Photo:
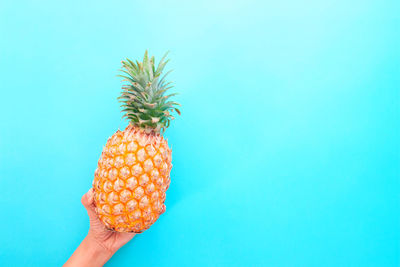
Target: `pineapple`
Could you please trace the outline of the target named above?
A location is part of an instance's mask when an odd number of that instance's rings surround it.
[[[123,75],[118,75],[128,83],[122,87],[122,93],[119,99],[122,104],[124,116],[129,120],[129,124],[124,131],[117,131],[113,136],[109,138],[103,150],[96,169],[93,183],[96,211],[100,219],[108,229],[120,232],[132,232],[139,233],[149,228],[165,210],[164,202],[166,197],[166,191],[170,185],[171,157],[171,150],[162,135],[173,118],[172,112],[181,113],[176,107],[178,103],[168,100],[173,94],[166,94],[167,90],[171,88],[171,83],[165,81],[166,74],[162,75],[163,70],[168,61],[165,54],[156,68],[154,57],[149,58],[146,50],[142,62],[127,60],[122,62],[122,69]]]

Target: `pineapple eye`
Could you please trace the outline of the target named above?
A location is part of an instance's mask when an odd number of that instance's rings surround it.
[[[130,176],[130,172],[129,168],[125,166],[126,167],[121,168],[120,171],[120,176],[125,179]]]
[[[135,163],[136,159],[135,155],[133,153],[129,153],[129,155],[128,153],[126,157],[125,161],[126,159],[126,163],[128,166],[132,166]]]
[[[125,202],[129,201],[129,200],[131,197],[131,193],[130,191],[125,189],[126,190],[123,190],[120,194],[120,200],[125,203]],[[134,201],[133,199],[132,201]]]
[[[132,177],[128,179],[126,183],[127,188],[131,190],[134,190],[135,189],[137,184],[137,179],[136,181],[135,177]]]
[[[137,146],[136,142],[133,141],[129,143],[127,147],[127,150],[130,152],[136,152],[137,148]]]
[[[145,195],[141,200],[139,204],[139,206],[142,210],[143,209],[149,205],[149,201],[147,197]]]
[[[139,199],[142,197],[143,197],[144,192],[143,188],[139,186],[139,187],[136,188],[134,192],[134,198]]]
[[[140,164],[137,164],[133,166],[132,169],[132,175],[139,176],[143,171],[142,166],[141,168]]]
[[[146,145],[146,150],[148,155],[152,157],[155,155],[156,151],[155,149],[152,145],[148,145],[147,147]]]
[[[150,172],[153,168],[153,164],[151,160],[152,159],[147,159],[144,163],[144,168],[146,172]]]
[[[101,210],[106,214],[109,215],[107,214],[111,214],[111,210],[110,206],[106,205],[103,205]]]
[[[139,180],[139,184],[142,186],[147,184],[149,180],[149,178],[147,174],[143,174],[143,176],[142,174]]]
[[[146,193],[149,194],[153,192],[154,192],[155,188],[155,185],[152,183],[150,183],[146,188]]]
[[[119,156],[115,158],[114,166],[117,168],[121,168],[124,164],[124,160],[123,157]]]
[[[109,174],[109,178],[112,182],[113,181],[117,178],[118,174],[118,170],[115,168],[114,168],[110,170]]]
[[[121,203],[116,205],[113,207],[113,214],[118,215],[122,214],[124,207]]]
[[[160,167],[160,166],[162,162],[162,158],[160,154],[157,154],[154,158],[154,162],[156,167]]]
[[[131,212],[135,210],[138,205],[137,201],[133,199],[131,200],[127,203],[127,210]]]
[[[122,190],[124,186],[125,182],[124,184],[123,180],[119,179],[115,181],[114,186],[114,190],[118,192]]]
[[[139,162],[143,162],[144,161],[146,157],[146,153],[145,153],[144,149],[140,149],[137,153],[137,158]]]

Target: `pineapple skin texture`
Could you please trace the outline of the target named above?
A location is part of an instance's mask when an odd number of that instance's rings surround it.
[[[140,233],[149,228],[159,217],[165,210],[165,204],[166,192],[170,183],[170,172],[172,167],[171,160],[171,151],[168,146],[167,142],[159,133],[147,133],[135,126],[130,125],[123,131],[117,131],[113,136],[109,138],[104,148],[98,163],[93,183],[94,193],[94,200],[98,217],[108,229],[119,232],[129,232]]]

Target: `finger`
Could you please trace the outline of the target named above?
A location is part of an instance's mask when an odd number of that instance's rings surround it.
[[[86,209],[88,213],[89,217],[96,216],[94,202],[94,195],[92,187],[87,193],[82,196],[81,201],[83,205]]]
[[[132,239],[136,234],[134,233],[117,233],[119,234],[119,238],[118,238],[120,242],[121,247],[123,245],[124,245]]]
[[[93,202],[93,190],[91,187],[88,192],[83,195],[81,201],[82,203],[86,208],[90,206]]]
[[[125,237],[125,238],[130,240],[131,239],[137,234],[135,233],[122,233]]]

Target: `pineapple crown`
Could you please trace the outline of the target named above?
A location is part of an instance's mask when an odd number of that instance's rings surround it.
[[[144,55],[143,62],[134,62],[128,59],[122,62],[122,69],[123,75],[117,75],[128,83],[123,86],[121,96],[117,98],[122,103],[121,107],[123,108],[122,112],[125,112],[124,116],[129,120],[132,125],[137,126],[149,133],[163,133],[170,123],[174,118],[171,113],[175,111],[180,115],[180,111],[175,107],[181,105],[178,103],[168,99],[177,93],[167,94],[165,93],[173,87],[172,82],[166,82],[165,78],[172,71],[169,71],[163,75],[162,74],[164,67],[170,61],[166,59],[168,52],[165,54],[156,67],[154,55],[150,59],[147,50]]]

